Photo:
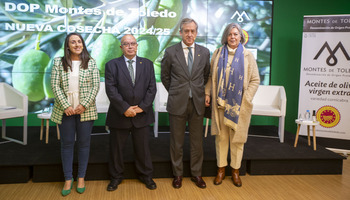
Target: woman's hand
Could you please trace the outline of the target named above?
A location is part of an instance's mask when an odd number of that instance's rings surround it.
[[[75,114],[81,114],[86,110],[85,107],[80,104],[75,108],[74,112],[75,110]]]
[[[64,113],[68,116],[74,115],[75,113],[74,109],[70,106],[71,107],[69,107],[66,109],[65,109]]]
[[[205,106],[208,107],[210,106],[210,97],[211,96],[207,95],[205,97]]]

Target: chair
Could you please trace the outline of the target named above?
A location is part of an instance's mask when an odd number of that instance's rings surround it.
[[[109,109],[110,102],[105,90],[105,82],[100,82],[100,88],[98,93],[96,97],[96,101],[97,113],[105,113],[105,115],[108,111],[108,107]],[[109,130],[107,126],[105,128],[108,133],[109,133]],[[103,134],[105,134],[104,132]]]
[[[283,86],[264,85],[260,85],[252,101],[253,105],[252,115],[269,116],[279,117],[279,122],[278,133],[281,144],[282,143],[284,142],[284,129],[286,110],[286,100],[287,102],[285,90]]]
[[[26,145],[27,143],[27,127],[28,105],[28,97],[20,92],[16,89],[6,83],[2,82],[0,84],[0,118],[2,121],[2,138],[21,144]],[[24,117],[23,134],[23,141],[11,138],[7,136],[6,135],[6,119],[13,118],[17,118],[19,117]]]
[[[159,112],[167,112],[166,108],[168,96],[168,92],[167,91],[161,82],[157,82],[159,83],[156,83],[157,91],[154,102],[155,117],[154,130],[154,136],[157,137],[158,137],[158,116]]]
[[[109,106],[110,102],[107,96],[105,89],[105,82],[100,82],[100,88],[98,93],[96,97],[96,101],[97,113],[107,113],[108,111]]]

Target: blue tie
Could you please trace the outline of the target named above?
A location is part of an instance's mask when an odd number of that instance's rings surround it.
[[[193,62],[193,58],[192,51],[191,52],[192,47],[188,47],[189,52],[188,53],[188,67],[190,75],[191,75]],[[192,98],[192,94],[191,89],[190,87],[189,96],[191,98]]]
[[[192,50],[191,52],[192,47],[188,47],[189,52],[188,53],[188,66],[190,74],[191,74],[192,70],[193,60]]]

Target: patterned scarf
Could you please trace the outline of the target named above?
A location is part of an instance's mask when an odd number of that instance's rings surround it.
[[[224,124],[236,131],[237,127],[242,99],[243,88],[244,72],[244,58],[243,47],[240,42],[238,46],[233,59],[228,80],[226,80],[226,68],[228,61],[228,49],[226,44],[221,51],[220,57],[218,63],[218,84],[217,82],[218,88],[218,103],[219,107],[225,108],[224,119]]]

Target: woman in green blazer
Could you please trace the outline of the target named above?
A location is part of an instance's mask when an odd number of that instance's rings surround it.
[[[78,153],[78,175],[77,192],[82,194],[85,190],[85,184],[84,179],[87,167],[89,157],[91,133],[94,121],[98,118],[95,102],[96,96],[99,90],[100,80],[99,71],[94,60],[89,55],[82,37],[76,33],[71,33],[66,37],[64,47],[64,57],[54,58],[54,63],[51,74],[51,86],[55,96],[55,101],[53,111],[51,116],[51,120],[59,125],[61,136],[61,153],[62,163],[65,180],[65,184],[61,192],[63,196],[70,194],[73,184],[73,177],[72,172],[75,138],[77,139]]]

